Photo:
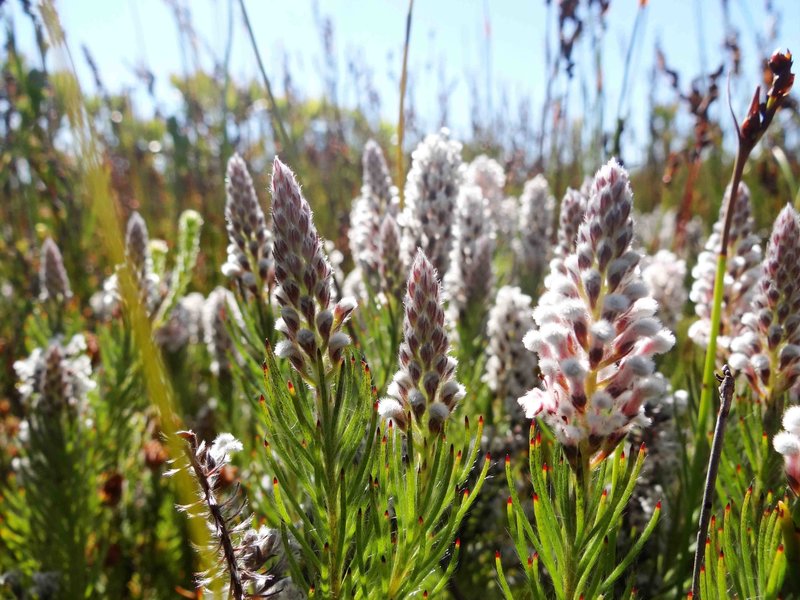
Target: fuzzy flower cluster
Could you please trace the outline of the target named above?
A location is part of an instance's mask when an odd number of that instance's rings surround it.
[[[460,188],[464,177],[464,167],[461,156],[462,144],[451,139],[448,129],[442,129],[439,133],[428,135],[417,147],[412,154],[412,165],[407,177],[405,192],[406,205],[400,222],[403,233],[403,251],[406,258],[413,259],[417,248],[421,248],[439,273],[447,273],[452,242],[452,223]]]
[[[634,232],[636,244],[640,246],[647,252],[654,252],[661,248],[671,248],[675,253],[684,258],[696,256],[702,248],[705,237],[705,226],[702,217],[695,215],[684,224],[683,238],[682,244],[677,248],[675,242],[678,214],[675,208],[664,209],[660,208],[649,212],[641,213],[634,212]]]
[[[759,236],[754,233],[755,224],[753,219],[749,189],[741,182],[735,202],[731,203],[732,217],[728,249],[728,257],[724,279],[724,291],[719,335],[717,341],[721,356],[726,357],[730,350],[730,342],[739,332],[740,318],[749,308],[760,272],[762,253]],[[711,324],[711,315],[717,264],[717,255],[720,249],[724,215],[721,215],[705,245],[692,272],[693,282],[689,297],[695,305],[695,311],[699,319],[689,329],[689,338],[702,347],[708,346]],[[729,185],[725,195],[724,203],[728,202],[731,192]]]
[[[784,430],[776,434],[773,439],[773,445],[776,451],[784,457],[785,469],[789,485],[796,495],[800,496],[800,406],[792,406],[785,411],[782,422]]]
[[[800,370],[800,215],[788,204],[781,212],[775,221],[749,311],[742,316],[740,335],[730,342],[732,353],[728,361],[732,368],[744,373],[753,389],[762,399],[769,400],[789,390],[797,380]]]
[[[66,409],[74,413],[81,413],[86,405],[87,394],[95,388],[96,384],[92,379],[92,367],[90,358],[86,353],[87,348],[85,338],[79,334],[72,337],[65,346],[60,339],[54,339],[47,348],[35,348],[29,357],[14,363],[14,368],[19,380],[18,390],[22,398],[32,409],[53,414],[57,414]]]
[[[281,307],[281,316],[275,327],[287,337],[276,346],[276,355],[289,360],[302,376],[314,380],[312,365],[317,361],[317,353],[326,354],[334,365],[342,359],[344,349],[350,342],[350,338],[340,329],[356,307],[355,299],[344,297],[332,307],[332,271],[313,221],[311,208],[303,195],[292,171],[276,157],[274,162],[272,182],[275,277],[278,285],[275,296]]]
[[[526,349],[522,342],[523,335],[535,327],[532,315],[532,300],[530,296],[523,294],[518,287],[504,286],[498,290],[495,302],[489,313],[486,332],[489,342],[487,352],[488,358],[483,379],[495,395],[503,400],[510,415],[519,411],[516,400],[537,384],[537,356]]]
[[[637,268],[641,255],[632,249],[633,226],[631,217],[632,197],[627,172],[612,159],[596,173],[587,205],[586,216],[578,231],[576,250],[562,261],[566,274],[555,267],[545,281],[546,290],[534,312],[537,327],[524,337],[525,346],[538,355],[545,389],[534,388],[518,400],[529,418],[541,417],[569,452],[571,460],[613,450],[633,424],[647,424],[643,409],[645,402],[663,393],[663,383],[654,373],[653,356],[668,351],[674,343],[674,336],[656,319],[657,304],[650,296]]]
[[[127,221],[125,240],[125,252],[127,267],[131,270],[140,295],[148,314],[153,314],[163,298],[164,292],[161,286],[161,280],[154,268],[154,262],[151,249],[153,244],[150,240],[146,223],[138,212],[133,212]],[[102,290],[95,294],[90,301],[95,313],[104,318],[114,315],[120,309],[121,297],[118,274],[114,273],[104,281]]]
[[[199,583],[204,587],[208,587],[215,581],[223,577],[228,580],[229,596],[237,600],[254,597],[282,597],[291,586],[291,582],[281,577],[288,565],[279,531],[262,526],[258,529],[246,528],[251,519],[243,516],[246,502],[237,496],[238,487],[230,494],[220,489],[220,474],[229,463],[231,454],[242,450],[242,444],[229,433],[220,434],[209,447],[204,441],[199,442],[193,431],[179,433],[188,443],[189,470],[199,485],[199,499],[194,506],[203,506],[212,533],[215,551],[219,554],[219,563],[208,572],[199,575]],[[178,507],[185,510],[193,507]]]
[[[551,246],[550,242],[555,201],[551,194],[547,181],[543,175],[538,175],[526,183],[520,198],[520,208],[518,237],[515,241],[515,248],[518,262],[523,272],[537,274],[542,272],[547,265]]]
[[[58,247],[51,238],[47,238],[42,245],[39,276],[40,288],[40,300],[44,302],[50,300],[62,303],[70,299],[72,295],[70,284],[61,253]]]
[[[398,288],[397,279],[403,280],[403,267],[399,253],[400,233],[396,220],[399,210],[399,200],[396,187],[392,185],[388,167],[380,146],[374,140],[369,140],[365,146],[362,162],[363,166],[363,184],[360,195],[355,199],[350,220],[349,240],[350,248],[354,261],[360,270],[363,279],[372,290],[380,290],[390,294],[397,293]]]
[[[449,341],[445,325],[445,317],[441,302],[440,284],[435,270],[423,251],[419,249],[408,277],[403,328],[404,337],[399,350],[399,368],[388,388],[388,396],[379,402],[379,412],[384,419],[391,419],[403,430],[409,430],[411,414],[419,423],[427,411],[429,429],[433,432],[442,431],[445,422],[465,393],[464,388],[455,379],[457,361],[449,355]]]
[[[479,187],[466,185],[461,188],[458,200],[454,228],[454,242],[450,260],[450,268],[445,276],[444,283],[453,320],[471,306],[482,306],[487,302],[493,285],[492,261],[494,249],[493,231],[491,229],[487,202]]]
[[[237,153],[228,160],[225,185],[226,194],[225,215],[229,244],[227,248],[227,262],[221,267],[224,276],[237,279],[242,287],[258,297],[261,288],[270,286],[272,277],[271,238],[264,213],[259,203],[251,176],[244,161]]]
[[[488,210],[493,229],[501,235],[508,236],[516,230],[516,211],[511,210],[516,204],[515,199],[506,197],[504,193],[506,182],[506,175],[502,166],[495,160],[485,155],[479,155],[467,166],[465,177],[465,184],[477,186],[481,191],[488,204]]]
[[[657,302],[659,306],[659,316],[668,327],[674,330],[676,324],[681,316],[688,296],[684,282],[687,271],[686,262],[670,251],[662,249],[652,256],[644,256],[641,261],[642,278],[649,289],[652,296]]]
[[[554,251],[554,257],[562,259],[574,252],[577,238],[578,229],[583,221],[586,210],[587,199],[581,191],[568,188],[561,202],[560,208],[558,232],[557,233],[557,245]]]
[[[180,298],[167,317],[166,322],[154,331],[154,339],[158,346],[170,352],[178,352],[189,344],[195,344],[200,340],[202,328],[202,312],[205,301],[204,296],[196,291]]]

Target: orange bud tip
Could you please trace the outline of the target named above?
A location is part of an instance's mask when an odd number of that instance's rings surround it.
[[[527,562],[529,567],[532,567],[534,559],[533,556],[529,556]]]
[[[777,552],[782,553],[784,552],[784,545],[782,544],[780,544],[777,549]]]
[[[455,540],[455,544],[454,544],[456,549],[459,549],[461,544],[460,538],[458,538]]]
[[[533,498],[533,502],[535,503],[539,501],[539,497],[538,494],[534,493]]]
[[[468,498],[470,494],[470,493],[469,489],[465,489],[463,495],[464,499]]]
[[[481,425],[481,427],[484,423],[484,419],[482,415],[480,415],[479,418],[479,425]]]
[[[656,505],[655,510],[656,510],[660,511],[662,507],[662,504],[660,500],[659,500]]]
[[[508,506],[512,506],[513,502],[512,498],[510,495],[507,499],[507,504]]]
[[[420,526],[423,525],[423,518],[424,517],[420,516],[418,518],[418,523]]]
[[[488,451],[485,457],[485,460],[488,462],[492,461],[491,460],[491,455]]]
[[[259,403],[264,404],[265,402],[265,398],[263,394],[261,394],[259,399]]]
[[[506,454],[505,458],[505,462],[506,464],[510,464],[511,460],[510,459],[510,455],[508,454]]]
[[[277,486],[279,484],[278,479],[277,477],[273,477],[273,486]]]
[[[501,556],[500,552],[497,549],[495,552],[495,558],[496,560],[500,560]]]
[[[719,553],[719,559],[724,559],[724,552],[721,550]]]

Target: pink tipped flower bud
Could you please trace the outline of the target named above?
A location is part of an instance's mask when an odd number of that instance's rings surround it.
[[[519,237],[516,241],[515,247],[518,262],[523,273],[530,274],[538,278],[548,263],[551,246],[550,242],[555,200],[551,194],[547,181],[543,175],[538,175],[526,183],[520,198]]]
[[[145,281],[147,277],[152,269],[152,263],[149,248],[149,236],[147,226],[144,220],[138,212],[133,212],[130,217],[127,224],[125,245],[126,247],[126,255],[131,266],[140,281]]]
[[[644,256],[641,262],[642,272],[642,278],[648,287],[653,298],[657,301],[659,308],[659,316],[669,328],[674,328],[682,314],[684,306],[687,300],[687,293],[684,283],[686,276],[686,262],[667,250],[659,250],[654,256]]]
[[[724,289],[718,345],[719,358],[722,363],[729,357],[731,340],[740,333],[740,318],[749,308],[760,272],[762,253],[759,236],[754,233],[755,224],[752,215],[750,192],[745,183],[740,183],[736,199],[731,205],[732,214],[730,234],[727,252],[728,257],[724,279]],[[690,327],[689,334],[693,341],[702,347],[707,346],[711,327],[710,321],[718,252],[720,248],[724,214],[716,224],[692,272],[693,282],[689,297],[695,305],[695,311],[699,319]],[[729,186],[725,193],[726,203],[731,191]]]
[[[226,194],[225,217],[229,243],[227,250],[228,256],[222,270],[226,276],[236,278],[255,296],[260,293],[259,287],[269,286],[272,274],[271,237],[264,214],[257,197],[251,176],[244,161],[238,154],[234,154],[228,161],[225,186]]]
[[[586,209],[587,199],[580,191],[568,188],[562,200],[560,209],[558,235],[558,244],[554,252],[555,256],[562,259],[575,251],[578,230],[583,221]]]
[[[740,335],[731,342],[731,349],[735,351],[730,358],[731,365],[745,374],[754,390],[761,398],[768,401],[782,394],[794,385],[800,372],[800,321],[797,316],[800,311],[800,218],[791,205],[786,205],[775,221],[749,312],[741,317]]]
[[[452,242],[452,226],[459,190],[462,183],[464,167],[461,156],[462,145],[451,139],[448,129],[442,129],[439,133],[428,135],[412,153],[412,162],[405,188],[406,205],[402,217],[404,251],[407,258],[413,259],[417,249],[421,247],[439,273],[447,273]]]
[[[399,209],[399,199],[397,189],[393,186],[382,150],[376,142],[369,140],[365,146],[363,157],[363,184],[360,195],[354,201],[348,234],[351,252],[355,263],[360,269],[362,278],[372,291],[380,291],[381,266],[383,254],[381,246],[382,235],[381,230],[385,219],[396,217]]]
[[[449,308],[452,314],[451,320],[456,319],[475,307],[485,306],[493,284],[492,262],[494,246],[488,213],[488,205],[479,188],[475,186],[463,186],[458,201],[454,231],[454,243],[450,259],[450,269],[446,274],[444,282],[449,301]]]
[[[76,414],[85,410],[87,402],[87,393],[97,386],[92,379],[91,360],[87,354],[85,338],[81,335],[75,335],[65,346],[58,340],[53,340],[46,349],[36,348],[27,359],[14,362],[14,368],[19,378],[19,391],[23,400],[35,410],[52,415],[66,410]]]
[[[58,302],[64,302],[72,296],[70,284],[61,253],[58,247],[51,238],[47,238],[42,245],[40,263],[39,279],[40,285],[40,301],[52,300]]]
[[[296,368],[305,367],[308,363],[300,358],[300,349],[312,360],[316,361],[316,350],[329,351],[330,358],[335,364],[342,357],[343,345],[333,348],[333,338],[355,308],[355,299],[343,298],[330,313],[332,277],[331,267],[323,249],[322,241],[316,230],[310,206],[303,196],[293,172],[275,157],[272,182],[273,206],[272,204],[275,272],[277,284],[276,297],[285,314],[276,324],[276,328],[283,332],[294,349],[283,348],[283,355],[290,358]],[[305,339],[298,339],[298,333],[304,329],[315,335],[314,344],[304,333]],[[308,376],[313,378],[313,373],[307,372]]]
[[[504,193],[506,182],[506,175],[502,166],[495,160],[485,155],[479,155],[468,165],[465,176],[465,182],[469,185],[477,186],[488,203],[488,216],[493,229],[501,236],[510,236],[516,229],[516,211],[510,212]]]
[[[394,217],[387,215],[383,220],[379,234],[380,260],[380,282],[381,290],[389,297],[401,298],[403,290],[407,268],[403,260],[403,255],[401,249],[401,236],[400,229]]]
[[[487,328],[489,344],[487,351],[488,357],[485,374],[483,379],[494,393],[505,402],[507,411],[512,415],[520,411],[516,400],[537,384],[537,361],[536,354],[527,351],[522,341],[523,334],[534,328],[532,301],[530,296],[523,294],[519,288],[505,286],[498,291],[494,305],[489,313]]]
[[[541,417],[568,450],[572,461],[580,455],[590,457],[599,451],[609,453],[624,438],[632,425],[648,423],[643,408],[646,402],[662,394],[662,382],[653,373],[652,355],[669,350],[675,338],[654,318],[658,305],[648,294],[637,268],[641,256],[630,247],[634,229],[631,218],[632,197],[627,174],[613,159],[598,171],[593,182],[584,220],[579,228],[575,250],[560,263],[554,262],[550,275],[545,280],[546,290],[534,312],[537,328],[524,337],[525,346],[537,353],[545,389],[534,388],[518,400],[529,418]]]
[[[428,409],[435,403],[446,407],[451,413],[464,394],[463,388],[454,380],[456,361],[448,355],[449,342],[445,326],[445,318],[440,297],[440,285],[434,268],[423,252],[419,249],[408,277],[403,330],[404,338],[399,350],[400,368],[394,377],[388,391],[389,397],[380,401],[384,406],[382,413],[397,413],[396,406],[398,402],[403,407],[401,412],[414,414],[419,421]],[[439,431],[440,410],[429,425],[434,430]]]

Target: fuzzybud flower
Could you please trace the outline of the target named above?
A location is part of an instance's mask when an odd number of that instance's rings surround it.
[[[535,354],[527,351],[522,342],[523,335],[535,327],[531,297],[522,293],[518,287],[504,286],[498,290],[494,305],[489,312],[487,327],[488,342],[486,371],[482,379],[497,397],[503,400],[510,414],[519,412],[516,400],[537,384],[537,359]]]
[[[139,294],[149,315],[156,309],[162,297],[159,277],[155,274],[149,244],[149,235],[146,223],[138,212],[133,212],[129,218],[126,229],[125,250],[127,266],[131,271],[139,288]],[[117,276],[113,275],[106,283],[106,293],[111,294],[103,303],[112,310],[119,304],[119,293]]]
[[[376,142],[369,140],[365,146],[363,157],[363,184],[360,196],[355,199],[351,214],[349,236],[350,249],[354,260],[366,282],[374,292],[380,290],[382,265],[385,256],[382,246],[382,226],[386,219],[396,217],[399,209],[399,200],[397,190],[392,184],[387,165],[382,150]]]
[[[87,346],[83,335],[77,334],[64,346],[59,339],[53,340],[46,349],[36,348],[27,359],[14,362],[14,368],[19,379],[18,390],[24,402],[28,403],[34,410],[56,415],[65,409],[74,415],[83,411],[87,402],[87,394],[97,386],[92,378],[91,360],[86,353]]]
[[[688,296],[684,282],[686,275],[686,262],[667,250],[660,250],[653,256],[644,256],[641,261],[641,269],[642,277],[649,290],[652,297],[657,301],[659,308],[658,315],[669,328],[673,329],[681,315]]]
[[[741,317],[742,326],[739,336],[732,340],[730,345],[732,352],[729,361],[731,367],[744,373],[755,393],[764,400],[770,400],[787,391],[797,380],[800,373],[800,225],[798,213],[788,204],[776,219],[761,268],[761,275],[756,287],[749,311]]]
[[[52,239],[48,237],[44,242],[41,249],[39,278],[40,286],[40,301],[51,300],[62,303],[70,299],[72,295],[70,284],[61,253],[58,247]]]
[[[699,215],[695,215],[682,225],[683,229],[682,240],[680,244],[676,245],[676,230],[678,226],[677,220],[678,216],[676,209],[672,208],[664,209],[660,207],[650,212],[642,213],[634,212],[634,228],[635,246],[640,247],[645,253],[654,253],[661,249],[669,249],[685,260],[693,260],[701,250],[706,237],[704,221]]]
[[[501,235],[507,236],[513,232],[516,224],[514,215],[510,219],[504,204],[505,199],[504,192],[506,181],[506,175],[502,166],[495,160],[485,155],[479,155],[468,165],[465,175],[465,184],[477,186],[481,191],[482,196],[486,199],[489,218],[493,228]]]
[[[773,445],[776,451],[784,457],[784,466],[789,485],[796,495],[800,496],[800,406],[792,406],[785,411],[783,418],[783,424],[784,430],[776,434],[773,439]]]
[[[209,295],[202,307],[202,317],[204,340],[209,354],[212,358],[210,367],[213,374],[218,375],[222,372],[228,372],[231,368],[231,360],[238,361],[239,357],[229,331],[231,319],[239,328],[244,326],[243,319],[232,293],[225,288],[217,287]]]
[[[405,197],[406,205],[402,215],[403,245],[405,256],[411,262],[418,248],[422,249],[439,273],[447,273],[452,242],[452,224],[460,187],[462,183],[464,167],[461,156],[462,144],[451,139],[448,129],[442,129],[439,133],[428,135],[417,147],[412,154],[412,163],[405,186]]]
[[[208,521],[213,539],[214,552],[219,555],[219,562],[208,572],[199,574],[199,583],[204,587],[210,587],[213,582],[224,579],[230,596],[236,600],[253,597],[268,597],[280,591],[284,584],[282,574],[288,566],[279,532],[262,526],[259,530],[245,527],[252,518],[247,516],[246,500],[239,497],[239,486],[230,486],[233,491],[227,492],[220,479],[233,453],[243,450],[242,444],[229,433],[221,433],[209,447],[204,441],[199,442],[194,432],[178,432],[188,443],[188,470],[197,482],[199,489],[199,500],[192,506],[203,506],[203,517]],[[179,510],[187,510],[193,507],[178,506]],[[167,475],[175,474],[174,470]]]
[[[724,361],[729,354],[731,340],[739,333],[742,315],[748,311],[760,272],[762,253],[759,236],[754,233],[755,225],[753,217],[749,190],[744,183],[740,183],[736,200],[729,205],[732,212],[730,229],[719,335],[717,341],[720,357]],[[712,233],[706,242],[704,251],[699,254],[697,264],[692,270],[693,282],[689,297],[695,304],[695,312],[699,318],[689,329],[689,338],[702,347],[706,347],[710,336],[712,307],[717,264],[717,258],[720,248],[724,214],[715,224]],[[723,205],[727,204],[731,191],[728,185]]]
[[[559,223],[557,235],[557,245],[553,255],[559,258],[563,258],[574,252],[577,238],[578,230],[583,221],[586,209],[587,199],[580,191],[568,188],[561,202],[559,217]]]
[[[393,420],[401,429],[408,430],[410,417],[421,422],[424,415],[428,412],[428,428],[435,433],[441,431],[447,418],[455,408],[457,403],[465,394],[463,387],[455,380],[456,360],[448,355],[449,345],[441,299],[440,285],[434,268],[423,252],[419,249],[408,278],[403,329],[404,337],[399,350],[399,368],[388,388],[388,397],[380,400],[379,409],[382,417]]]
[[[454,243],[450,260],[450,268],[445,276],[444,283],[449,302],[449,309],[453,320],[474,307],[484,307],[493,286],[492,262],[494,246],[488,211],[488,203],[477,186],[462,186],[458,200],[454,230]]]
[[[271,247],[271,238],[264,214],[257,197],[251,176],[244,161],[237,153],[228,160],[225,185],[226,194],[225,215],[229,244],[227,248],[227,260],[221,270],[226,277],[236,278],[245,289],[257,296],[263,288],[271,286],[272,270]]]
[[[406,269],[401,248],[401,231],[394,217],[390,215],[386,215],[381,225],[379,235],[380,259],[380,274],[381,290],[388,296],[400,298],[405,283]]]
[[[309,379],[314,380],[313,369],[308,368],[308,358],[312,363],[317,360],[316,349],[324,354],[328,349],[331,362],[336,363],[341,355],[345,334],[336,337],[336,349],[331,342],[357,305],[352,297],[344,297],[332,308],[332,275],[330,265],[323,249],[322,241],[314,226],[311,208],[303,196],[293,173],[276,157],[274,162],[272,182],[275,274],[277,283],[276,298],[281,307],[281,316],[275,327],[287,337],[275,348],[278,356],[290,359],[294,367]]]
[[[637,268],[641,256],[632,249],[633,227],[631,218],[632,196],[627,173],[614,159],[597,171],[587,205],[586,216],[579,229],[575,251],[562,261],[566,274],[554,267],[545,281],[546,290],[534,312],[537,327],[524,337],[526,347],[537,354],[545,389],[533,389],[518,400],[529,418],[541,417],[565,447],[574,467],[579,456],[587,459],[597,452],[610,453],[634,424],[648,422],[642,410],[646,401],[662,393],[663,384],[654,375],[653,356],[668,351],[674,343],[674,338],[655,317],[657,304],[648,294]]]
[[[149,235],[145,221],[138,212],[133,212],[129,218],[126,229],[125,248],[126,256],[133,271],[136,275],[139,281],[145,281],[152,270],[152,265],[149,248]]]
[[[555,201],[550,192],[548,184],[543,175],[538,175],[526,183],[520,198],[520,208],[518,237],[515,241],[515,247],[518,264],[522,272],[527,276],[537,277],[547,265],[549,258],[551,246],[550,242]]]
[[[170,312],[166,322],[154,332],[155,341],[161,347],[171,352],[177,352],[188,344],[198,343],[201,329],[203,307],[205,302],[204,296],[196,291],[181,298]]]

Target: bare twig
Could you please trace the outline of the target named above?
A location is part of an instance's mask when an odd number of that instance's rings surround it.
[[[283,154],[289,164],[296,164],[295,160],[297,156],[291,141],[284,127],[268,76],[258,49],[254,33],[248,15],[244,0],[239,0],[242,16],[247,29],[252,47],[265,88],[269,105],[269,110],[273,123],[273,131],[279,135],[281,142]],[[285,156],[288,152],[291,156]]]
[[[734,378],[728,365],[723,365],[723,376],[716,375],[717,379],[721,384],[719,388],[721,403],[715,428],[702,502],[699,528],[697,534],[697,544],[695,553],[692,583],[692,594],[697,598],[699,587],[699,581],[712,507],[714,490],[722,451],[723,439],[734,391]]]
[[[409,0],[408,10],[407,15],[402,67],[400,85],[400,96],[398,122],[397,137],[397,150],[396,167],[397,171],[396,184],[398,188],[400,203],[400,210],[404,205],[403,182],[405,173],[404,170],[404,153],[403,148],[405,125],[405,100],[407,81],[407,69],[408,53],[410,41],[413,6],[414,0]]]

